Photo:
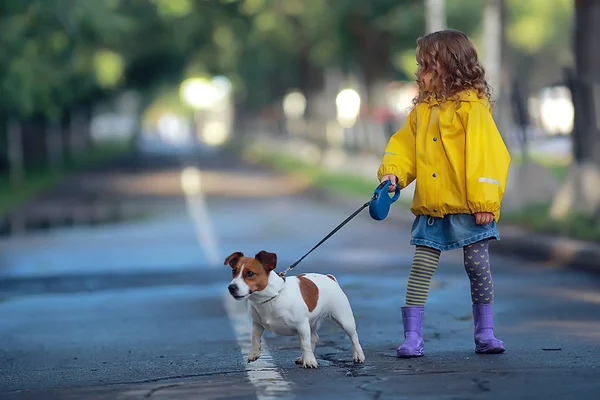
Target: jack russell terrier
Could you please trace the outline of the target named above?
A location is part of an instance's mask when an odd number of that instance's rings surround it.
[[[305,274],[283,278],[275,272],[277,260],[277,254],[261,251],[254,258],[246,257],[240,252],[234,252],[224,260],[224,264],[232,267],[233,279],[228,287],[230,294],[237,300],[249,299],[249,308],[253,322],[251,351],[248,357],[248,362],[256,361],[260,357],[261,347],[261,338],[266,328],[277,335],[290,336],[299,335],[302,354],[295,362],[306,368],[316,368],[318,364],[314,352],[319,337],[317,331],[323,319],[329,317],[341,327],[351,340],[354,363],[364,363],[365,357],[358,338],[354,316],[348,299],[333,275]]]

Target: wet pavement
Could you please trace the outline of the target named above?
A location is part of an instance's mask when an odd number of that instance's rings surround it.
[[[90,225],[65,226],[6,237],[0,241],[0,399],[267,399],[276,398],[321,399],[527,399],[535,398],[590,399],[600,397],[600,277],[496,256],[492,258],[496,298],[496,332],[508,348],[506,354],[490,356],[475,355],[468,280],[462,266],[460,250],[444,253],[431,290],[425,318],[426,357],[402,361],[394,356],[402,334],[400,312],[412,255],[407,228],[371,220],[365,210],[298,266],[296,272],[334,273],[351,301],[367,361],[360,367],[352,364],[349,340],[336,325],[323,325],[317,347],[318,370],[304,370],[292,362],[299,354],[298,339],[265,334],[265,353],[257,363],[245,363],[250,331],[249,318],[242,302],[235,302],[226,294],[231,270],[222,265],[224,257],[237,250],[251,255],[263,249],[277,253],[281,270],[295,261],[354,210],[320,201],[311,196],[304,183],[240,163],[229,154],[209,153],[197,157],[173,154],[164,162],[129,164],[86,174],[77,190],[59,190],[43,198],[39,207],[60,204],[67,194],[77,204],[78,196],[107,199],[125,209],[143,212],[143,217]],[[397,207],[391,212],[407,212]]]

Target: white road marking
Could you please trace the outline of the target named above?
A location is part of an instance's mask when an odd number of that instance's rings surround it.
[[[224,258],[221,257],[217,242],[217,238],[214,231],[202,191],[201,173],[197,168],[191,167],[187,167],[182,171],[181,178],[181,183],[185,196],[188,211],[193,221],[197,239],[209,262],[211,267],[215,267],[223,263]]]
[[[280,373],[273,360],[272,356],[268,347],[263,339],[261,354],[260,358],[254,362],[250,363],[246,363],[246,373],[250,381],[256,389],[258,400],[285,399],[290,399],[293,397],[291,391],[291,383],[285,380]],[[252,333],[251,322],[245,302],[238,302],[227,293],[224,297],[225,306],[235,332],[238,343],[241,347],[245,362],[251,348],[251,337]]]
[[[226,291],[224,295],[224,305],[234,330],[238,344],[241,348],[245,364],[246,373],[249,380],[255,388],[258,400],[287,399],[293,398],[291,391],[292,384],[283,378],[275,364],[268,347],[263,339],[261,357],[253,363],[247,363],[246,360],[251,348],[252,326],[246,303],[234,300]],[[223,263],[224,258],[219,251],[217,238],[212,225],[202,190],[201,181],[201,173],[197,168],[187,167],[182,171],[181,182],[185,195],[188,212],[194,224],[197,239],[211,266],[217,266]]]

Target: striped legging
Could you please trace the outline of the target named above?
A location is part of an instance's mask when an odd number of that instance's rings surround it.
[[[488,239],[463,247],[464,257],[464,266],[470,280],[472,302],[475,304],[492,304],[494,296],[490,262],[489,260]],[[406,305],[424,305],[427,299],[433,274],[437,268],[440,256],[439,250],[423,246],[416,246],[414,258],[409,277],[406,295]]]
[[[438,265],[440,255],[440,251],[436,249],[423,246],[416,246],[415,252],[409,278],[406,295],[406,305],[424,305],[427,299],[432,277]]]

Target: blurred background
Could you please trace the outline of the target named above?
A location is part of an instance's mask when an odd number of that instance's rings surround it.
[[[0,211],[5,214],[55,181],[62,173],[121,154],[156,149],[185,152],[200,146],[237,148],[281,166],[314,167],[365,179],[371,186],[379,158],[388,138],[401,126],[415,94],[415,41],[422,34],[447,27],[465,31],[475,43],[494,91],[496,121],[515,159],[505,206],[517,223],[598,241],[599,193],[584,182],[595,181],[600,153],[598,82],[598,14],[596,1],[552,0],[371,0],[281,0],[4,0],[0,6],[0,91]],[[582,213],[595,219],[575,217]]]
[[[44,388],[143,382],[153,387],[116,398],[149,398],[184,386],[165,384],[189,376],[189,399],[222,397],[273,399],[273,389],[320,399],[324,393],[350,398],[379,398],[382,393],[417,398],[528,397],[598,398],[597,366],[600,338],[598,277],[566,266],[599,272],[600,247],[600,0],[1,0],[0,5],[0,398],[110,398],[81,393],[46,393]],[[378,183],[376,174],[387,140],[403,124],[415,93],[416,39],[444,27],[462,30],[473,39],[493,90],[495,120],[513,157],[499,228],[503,239],[489,247],[494,254],[497,332],[511,350],[496,364],[472,355],[473,331],[469,292],[460,249],[444,253],[430,293],[426,340],[433,357],[399,366],[392,352],[402,334],[400,308],[414,249],[409,244],[413,184],[405,190],[386,222],[374,221],[364,212],[307,258],[296,271],[334,273],[351,300],[369,365],[353,367],[344,331],[325,328],[317,352],[321,365],[335,372],[307,375],[292,363],[299,349],[295,338],[267,337],[261,362],[246,364],[251,332],[247,309],[226,293],[231,271],[222,261],[235,250],[251,255],[263,249],[277,253],[280,271],[300,257],[370,197]],[[115,384],[106,391],[127,390]]]

